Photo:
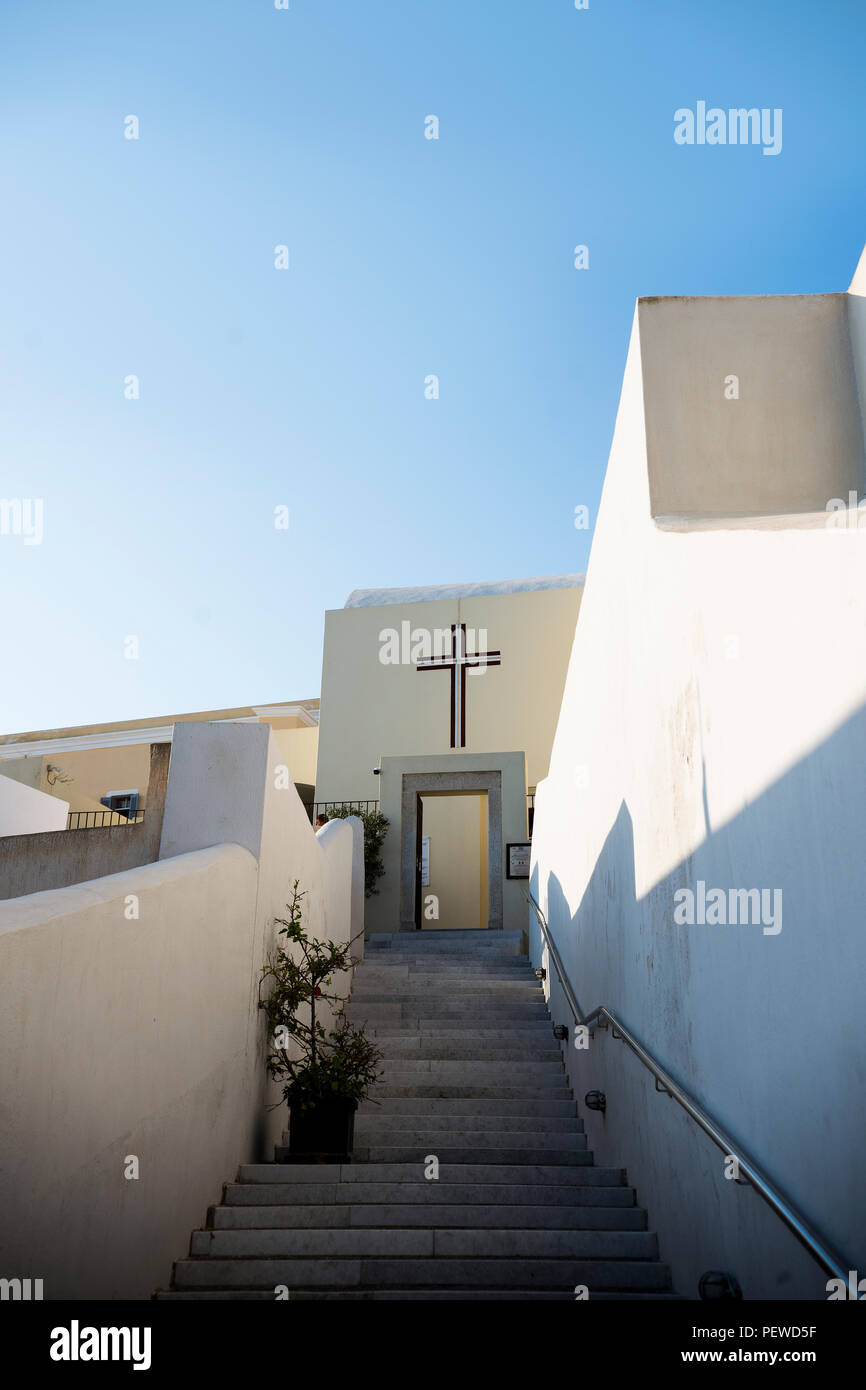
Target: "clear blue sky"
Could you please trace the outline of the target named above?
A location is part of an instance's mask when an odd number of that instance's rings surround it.
[[[637,295],[813,292],[846,289],[866,234],[862,83],[866,9],[861,0],[592,0],[586,12],[563,0],[293,0],[287,13],[268,0],[4,1],[0,5],[0,410],[0,498],[44,499],[43,544],[0,535],[3,612],[0,732],[307,697],[319,693],[323,614],[355,588],[530,576],[583,570],[591,533],[574,530],[575,505],[597,509]],[[777,158],[750,147],[679,147],[673,140],[674,110],[697,104],[783,108],[783,151]],[[590,246],[590,270],[573,269],[572,247]],[[440,376],[440,400],[424,400],[426,374]],[[291,269],[274,269],[275,245],[289,245]],[[289,531],[273,528],[274,507],[290,507]],[[124,117],[139,117],[140,140],[124,139]],[[424,139],[424,117],[439,117],[440,140]],[[123,398],[128,374],[140,377],[140,400]],[[128,635],[140,640],[138,660],[123,657]]]

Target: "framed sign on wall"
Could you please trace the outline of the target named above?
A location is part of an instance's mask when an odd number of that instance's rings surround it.
[[[531,842],[516,842],[506,844],[506,878],[511,879],[529,879],[531,846]]]

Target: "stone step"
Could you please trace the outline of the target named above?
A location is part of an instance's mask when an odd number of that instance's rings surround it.
[[[577,1103],[570,1099],[555,1100],[527,1099],[459,1099],[415,1097],[391,1097],[378,1104],[371,1101],[362,1103],[356,1114],[356,1126],[363,1119],[386,1115],[394,1120],[398,1117],[431,1119],[435,1117],[513,1116],[525,1119],[548,1117],[577,1118]]]
[[[286,1285],[295,1300],[574,1300],[574,1285],[586,1284],[591,1298],[673,1300],[668,1269],[658,1260],[657,1239],[621,1168],[596,1168],[565,1072],[544,995],[523,952],[524,933],[482,933],[409,933],[368,945],[346,1012],[351,1021],[365,1024],[382,1055],[382,1080],[356,1114],[353,1163],[291,1164],[286,1148],[277,1148],[275,1164],[243,1164],[220,1205],[209,1209],[207,1229],[192,1232],[189,1258],[176,1263],[173,1290],[158,1297],[273,1300],[277,1286]],[[439,1160],[437,1179],[427,1178],[431,1154]]]
[[[384,1060],[406,1058],[410,1060],[521,1061],[551,1061],[561,1065],[561,1053],[555,1039],[546,1044],[540,1041],[527,1041],[519,1044],[503,1042],[431,1042],[419,1034],[402,1039],[387,1039],[377,1040],[377,1046]]]
[[[209,1224],[213,1230],[371,1227],[391,1229],[413,1227],[461,1229],[528,1229],[645,1231],[647,1224],[646,1212],[640,1208],[573,1204],[569,1206],[507,1204],[502,1206],[483,1204],[328,1203],[317,1205],[227,1205],[210,1209]]]
[[[395,1259],[565,1259],[654,1260],[657,1255],[657,1240],[654,1231],[525,1229],[448,1229],[313,1227],[300,1229],[256,1229],[202,1230],[192,1232],[190,1255],[192,1259],[233,1260],[382,1258]]]
[[[353,1152],[358,1163],[394,1162],[423,1165],[429,1156],[435,1156],[440,1163],[490,1165],[495,1164],[514,1165],[538,1163],[547,1165],[568,1164],[592,1164],[593,1154],[577,1146],[577,1140],[587,1140],[585,1135],[574,1136],[568,1147],[557,1145],[556,1140],[564,1136],[553,1136],[543,1145],[533,1146],[525,1135],[513,1135],[514,1143],[506,1147],[495,1143],[475,1146],[458,1142],[442,1143],[442,1135],[431,1142],[413,1144],[383,1143],[356,1146]],[[285,1161],[288,1156],[288,1149],[276,1147],[276,1162]]]
[[[484,949],[449,949],[438,947],[422,950],[410,950],[374,952],[365,952],[363,966],[375,968],[382,964],[406,964],[434,969],[440,967],[458,967],[462,965],[472,965],[482,968],[487,965],[491,968],[510,965],[532,971],[533,966],[526,954],[513,953]]]
[[[550,1289],[532,1288],[468,1289],[457,1287],[450,1289],[433,1288],[401,1289],[291,1289],[291,1301],[399,1301],[574,1301],[575,1294],[570,1288]],[[159,1291],[154,1297],[159,1301],[274,1301],[274,1293],[271,1289],[257,1290],[242,1289],[210,1290],[199,1289],[183,1291]],[[593,1291],[592,1301],[681,1301],[680,1296],[670,1291],[649,1292],[623,1291]]]
[[[493,961],[465,961],[454,963],[427,959],[383,961],[367,961],[355,969],[354,980],[380,979],[390,981],[418,976],[434,979],[447,979],[465,977],[503,979],[522,979],[538,984],[534,970],[520,960],[504,957]]]
[[[500,1128],[489,1125],[485,1128],[436,1130],[420,1126],[416,1128],[406,1129],[366,1131],[364,1137],[356,1141],[359,1148],[380,1148],[384,1146],[398,1146],[404,1148],[435,1150],[436,1144],[445,1145],[449,1148],[492,1149],[502,1148],[549,1149],[585,1149],[587,1145],[587,1134],[577,1130],[559,1131],[512,1130],[505,1127]]]
[[[535,983],[541,981],[526,958],[510,957],[498,954],[493,957],[489,952],[473,958],[462,954],[449,959],[441,953],[419,953],[414,956],[368,958],[356,969],[355,979],[374,975],[393,976],[394,972],[413,972],[437,977],[458,975],[462,972],[471,972],[476,975],[490,974],[502,978],[525,978]]]
[[[546,1010],[546,1000],[539,989],[524,983],[504,985],[476,984],[466,981],[462,987],[426,987],[388,989],[382,988],[353,990],[350,999],[351,1008],[357,1008],[383,1004],[400,1004],[405,1007],[415,1004],[478,1008],[505,1007],[513,1008],[534,1005]]]
[[[345,1009],[348,1017],[364,1018],[367,1027],[385,1031],[392,1027],[404,1032],[401,1025],[412,1022],[411,1033],[434,1034],[443,1031],[456,1031],[462,1040],[469,1041],[471,1037],[498,1032],[515,1036],[518,1030],[528,1035],[533,1028],[550,1040],[553,1036],[553,1023],[546,1009],[528,1005],[489,1009],[486,1005],[476,1005],[475,996],[469,995],[470,1003],[457,1003],[451,998],[443,1011],[437,1012],[430,996],[424,1004],[404,1006],[399,1000],[383,1003],[353,1005]],[[383,1009],[388,1016],[380,1016]]]
[[[521,1132],[542,1134],[583,1132],[583,1122],[575,1116],[538,1116],[489,1114],[484,1116],[466,1113],[458,1115],[409,1115],[401,1113],[375,1113],[359,1109],[355,1123],[355,1136],[365,1135],[378,1136],[384,1133],[396,1133],[402,1136],[416,1128],[426,1133],[462,1134],[482,1128],[497,1131]]]
[[[508,1038],[552,1037],[552,1025],[548,1016],[540,1015],[531,1019],[501,1019],[497,1017],[490,1017],[477,1023],[465,1016],[456,1015],[447,1019],[418,1019],[414,1014],[398,1019],[367,1019],[364,1025],[369,1033],[389,1034],[393,1037],[414,1037],[417,1033],[432,1034],[437,1037],[447,1038],[454,1037],[473,1038],[499,1035]]]
[[[513,958],[447,961],[429,956],[425,959],[405,960],[383,964],[375,961],[366,962],[355,969],[354,982],[378,980],[395,983],[420,978],[428,978],[436,981],[455,982],[462,980],[486,980],[505,983],[519,981],[541,988],[543,983],[527,962]]]
[[[525,1011],[527,1022],[536,1021],[549,1015],[543,996],[524,986],[510,990],[508,994],[479,988],[474,989],[438,991],[433,989],[421,989],[411,992],[381,990],[353,993],[346,1008],[356,1012],[400,1006],[408,1016],[426,1017],[425,1010],[434,1010],[446,1017],[469,1017],[474,1021],[477,1013],[488,1018],[504,1011],[508,1017]]]
[[[407,980],[402,983],[367,979],[359,973],[352,991],[352,1002],[368,999],[372,1002],[387,1002],[391,999],[448,999],[469,993],[473,998],[488,999],[545,999],[541,986],[534,980],[491,980],[487,975],[478,980],[467,980],[460,976],[453,980],[443,980],[439,973],[421,980]]]
[[[386,978],[396,978],[393,972],[406,972],[409,976],[422,975],[450,979],[486,977],[504,980],[521,979],[538,985],[542,983],[531,964],[524,958],[496,956],[486,953],[480,956],[447,958],[441,953],[428,953],[423,957],[395,959],[385,964],[370,959],[357,968],[354,979],[363,979],[379,975]]]
[[[533,1086],[541,1092],[562,1086],[564,1074],[562,1064],[556,1061],[520,1062],[490,1062],[481,1060],[469,1063],[451,1060],[395,1058],[384,1060],[380,1067],[381,1084],[410,1084],[414,1082],[473,1085],[480,1089],[490,1085],[524,1084]],[[376,1090],[370,1093],[380,1098]]]
[[[433,1027],[428,1026],[429,1020],[394,1020],[378,1025],[368,1026],[367,1030],[370,1035],[378,1039],[396,1039],[419,1036],[434,1041],[440,1042],[488,1040],[492,1042],[525,1040],[531,1042],[539,1039],[546,1040],[552,1036],[552,1025],[549,1019],[481,1027],[468,1027],[466,1019],[438,1021]]]
[[[347,1017],[366,1020],[372,1023],[392,1019],[435,1020],[440,1019],[444,1021],[462,1019],[467,1021],[464,1026],[483,1025],[493,1020],[497,1026],[508,1026],[509,1022],[546,1022],[549,1016],[543,1000],[524,1003],[505,1003],[498,1007],[484,1003],[476,1004],[471,995],[461,1002],[450,998],[441,1002],[432,1001],[427,995],[409,1003],[393,1002],[360,1003],[350,1002],[344,1010]]]
[[[437,1153],[436,1145],[444,1145],[450,1149],[560,1149],[586,1149],[587,1135],[579,1130],[524,1130],[507,1128],[507,1119],[502,1127],[437,1129],[424,1127],[366,1129],[359,1133],[356,1129],[354,1154],[387,1146]],[[288,1145],[288,1134],[284,1138],[284,1146]]]
[[[525,934],[521,929],[491,929],[487,928],[461,929],[423,928],[409,932],[371,933],[366,938],[367,949],[379,947],[395,949],[409,945],[426,947],[446,943],[454,948],[481,945],[506,950],[522,946]]]
[[[549,1078],[560,1080],[564,1073],[561,1058],[555,1058],[532,1061],[503,1063],[481,1059],[466,1061],[454,1059],[396,1058],[392,1063],[387,1058],[383,1066],[386,1074],[399,1072],[407,1077],[417,1076],[422,1079],[427,1073],[433,1072],[443,1079],[476,1079],[479,1083],[516,1078],[534,1081]]]
[[[378,1083],[373,1094],[378,1101],[384,1102],[395,1098],[412,1099],[501,1099],[553,1101],[568,1101],[573,1103],[573,1096],[564,1083],[547,1085],[541,1088],[537,1085],[500,1086],[487,1083],[475,1086],[429,1081],[425,1082],[397,1081],[391,1080]]]
[[[496,950],[484,946],[459,948],[438,943],[422,949],[405,948],[397,951],[365,951],[365,964],[373,964],[380,961],[399,962],[427,962],[432,964],[445,963],[455,964],[488,962],[494,964],[504,962],[520,963],[530,968],[529,958],[525,953]]]
[[[461,1288],[563,1288],[572,1292],[577,1284],[587,1285],[591,1299],[595,1291],[668,1290],[670,1276],[665,1266],[653,1260],[557,1258],[367,1258],[348,1259],[191,1259],[178,1262],[175,1267],[175,1282],[178,1289],[274,1289],[279,1285],[297,1288],[353,1289],[361,1285],[374,1288],[393,1288],[457,1286]]]
[[[391,1006],[377,1006],[375,1015],[365,1010],[346,1011],[345,1017],[354,1025],[369,1031],[397,1027],[408,1036],[440,1032],[452,1025],[460,1032],[467,1033],[492,1028],[513,1033],[515,1040],[523,1036],[520,1030],[526,1025],[542,1023],[544,1035],[549,1038],[553,1036],[551,1022],[545,1013],[527,1016],[494,1013],[475,1020],[467,1010],[443,1016],[435,1014],[401,1014],[399,1005]],[[386,1011],[383,1016],[381,1009]]]
[[[295,1301],[482,1301],[576,1301],[573,1289],[531,1289],[505,1288],[485,1290],[458,1288],[448,1289],[433,1288],[409,1290],[377,1289],[340,1290],[293,1290],[290,1297]],[[592,1290],[592,1301],[682,1301],[680,1296],[671,1291],[604,1291]],[[170,1297],[207,1298],[230,1298],[237,1295],[215,1291],[201,1291],[184,1295],[175,1294]],[[244,1297],[273,1300],[273,1292],[243,1293]]]
[[[453,983],[438,976],[432,979],[413,977],[407,980],[356,979],[356,986],[349,997],[351,1002],[378,998],[382,1002],[428,996],[439,1002],[465,1002],[467,996],[489,999],[493,1003],[512,1000],[519,1003],[545,1001],[544,993],[534,981],[522,979],[494,981],[487,974],[471,980],[461,974]]]
[[[525,1164],[497,1161],[482,1163],[440,1163],[439,1183],[572,1185],[617,1185],[625,1182],[624,1169],[584,1166],[579,1169],[559,1164],[548,1165],[535,1157]],[[307,1183],[366,1183],[373,1182],[396,1183],[419,1183],[418,1162],[379,1162],[374,1163],[314,1164],[246,1164],[239,1166],[238,1183],[282,1183],[302,1186]]]
[[[544,1206],[563,1211],[573,1205],[629,1208],[635,1205],[634,1189],[624,1184],[621,1170],[581,1169],[585,1185],[569,1183],[418,1181],[415,1166],[416,1181],[318,1182],[246,1182],[226,1185],[224,1199],[225,1206],[290,1206],[334,1204],[417,1205],[424,1207],[443,1205],[454,1207],[462,1204],[483,1205],[498,1209],[509,1205]]]
[[[473,1085],[459,1073],[443,1074],[436,1069],[450,1064],[434,1061],[429,1064],[430,1071],[410,1071],[399,1068],[396,1061],[387,1065],[382,1073],[382,1078],[371,1093],[382,1104],[392,1095],[420,1096],[428,1093],[434,1096],[459,1096],[485,1098],[571,1098],[563,1083],[563,1079],[552,1072],[543,1074],[534,1079],[521,1076],[513,1078],[514,1084],[507,1086],[502,1083],[503,1078],[488,1077]]]

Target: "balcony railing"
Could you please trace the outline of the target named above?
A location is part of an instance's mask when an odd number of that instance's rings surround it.
[[[313,823],[320,812],[330,816],[333,812],[345,810],[353,812],[363,812],[368,813],[377,811],[379,807],[378,799],[365,800],[326,801],[312,803],[312,817]]]
[[[103,828],[107,826],[122,826],[138,824],[143,821],[145,813],[144,809],[132,811],[128,814],[107,808],[100,811],[95,810],[73,811],[68,812],[66,830],[73,830],[95,828]]]

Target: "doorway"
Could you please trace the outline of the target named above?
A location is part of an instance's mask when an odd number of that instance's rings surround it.
[[[450,930],[488,929],[489,920],[489,806],[487,790],[418,792],[416,799],[416,870],[415,929]]]
[[[400,930],[443,929],[445,922],[440,904],[439,919],[425,914],[423,883],[424,839],[429,839],[431,881],[434,874],[441,874],[440,885],[445,887],[446,902],[456,902],[457,881],[472,885],[478,881],[477,897],[473,885],[461,892],[462,905],[455,921],[449,911],[450,927],[456,928],[468,902],[477,904],[477,916],[472,908],[471,929],[503,929],[503,907],[502,777],[500,771],[431,771],[427,773],[403,773],[401,780],[400,820]],[[455,806],[465,799],[469,809],[450,812],[437,804],[443,800]],[[454,826],[463,826],[464,840],[459,844]],[[486,890],[480,883],[483,865],[486,869]],[[438,828],[438,842],[434,844],[433,827]],[[525,818],[525,792],[522,812]]]

